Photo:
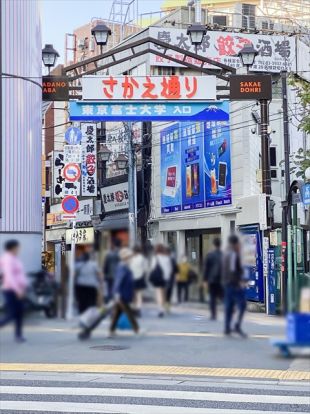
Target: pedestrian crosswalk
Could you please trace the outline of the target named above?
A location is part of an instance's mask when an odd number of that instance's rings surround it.
[[[70,374],[65,377],[56,374],[50,379],[41,374],[40,378],[32,376],[24,380],[22,376],[11,378],[7,375],[1,378],[0,382],[1,398],[0,406],[2,414],[31,413],[35,414],[48,413],[77,413],[142,414],[227,414],[255,414],[262,413],[269,414],[274,413],[281,414],[310,412],[310,399],[308,388],[304,385],[286,384],[282,385],[275,382],[231,381],[225,380],[220,383],[213,379],[197,381],[189,378],[167,379],[152,377],[138,377],[134,379],[126,376],[116,378],[112,376],[96,377],[92,380],[85,380],[83,376],[70,379]]]

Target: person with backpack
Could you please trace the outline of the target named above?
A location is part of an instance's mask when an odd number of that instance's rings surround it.
[[[137,333],[139,332],[139,326],[137,322],[133,311],[131,307],[134,297],[134,284],[132,272],[130,269],[130,261],[133,256],[132,250],[128,248],[122,248],[119,252],[119,258],[120,260],[117,266],[114,281],[113,289],[114,307],[111,321],[110,330],[110,336],[113,336],[119,319],[123,312],[127,315],[128,319],[132,326],[133,330]]]
[[[5,251],[0,260],[0,273],[2,277],[2,289],[5,300],[5,316],[0,321],[0,327],[6,326],[5,325],[13,320],[15,324],[15,338],[16,342],[21,343],[25,341],[22,333],[23,323],[23,319],[24,297],[28,283],[21,260],[19,259],[20,243],[16,240],[10,240],[5,243]]]
[[[104,279],[106,286],[106,301],[109,302],[113,297],[113,288],[116,269],[118,265],[119,261],[119,250],[121,246],[121,242],[116,238],[112,243],[110,251],[107,254],[104,261],[103,270]]]

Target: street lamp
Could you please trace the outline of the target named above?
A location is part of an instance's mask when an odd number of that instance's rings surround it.
[[[238,55],[241,60],[243,66],[247,67],[247,69],[254,64],[255,58],[258,54],[258,51],[254,48],[252,44],[247,44],[239,51]]]
[[[206,35],[207,31],[205,26],[199,23],[194,23],[190,25],[187,30],[187,35],[191,36],[190,37],[191,43],[197,48],[198,45],[201,45],[204,36]]]
[[[52,44],[46,44],[44,48],[43,50],[42,48],[42,60],[44,64],[44,66],[48,68],[48,71],[50,75],[50,68],[55,66],[56,61],[59,56],[59,53],[54,49]]]
[[[119,154],[119,156],[115,159],[114,163],[115,162],[117,169],[121,170],[125,170],[127,168],[128,164],[128,158],[123,154]]]
[[[99,161],[104,162],[108,162],[110,159],[112,153],[106,145],[107,144],[101,143],[100,146],[100,148],[98,152],[98,157]]]
[[[102,53],[102,46],[103,46],[107,45],[108,39],[108,38],[112,33],[110,28],[104,24],[98,24],[91,30],[91,34],[95,37],[96,44],[100,46]]]

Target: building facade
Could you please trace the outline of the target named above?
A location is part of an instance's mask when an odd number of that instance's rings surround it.
[[[1,183],[0,245],[1,250],[5,241],[14,238],[20,240],[22,247],[22,257],[27,271],[34,271],[39,269],[41,265],[42,206],[41,195],[41,104],[42,98],[41,85],[41,30],[40,25],[39,2],[35,0],[12,0],[1,2],[1,73],[9,75],[1,78],[1,114],[2,124],[0,129],[1,139],[0,169]],[[27,79],[18,79],[13,76],[20,76]],[[30,79],[38,83],[30,83]]]

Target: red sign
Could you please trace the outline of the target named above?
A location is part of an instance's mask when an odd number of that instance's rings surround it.
[[[70,182],[74,182],[78,181],[81,175],[81,173],[79,165],[75,163],[68,163],[70,164],[66,164],[63,170],[63,174],[65,179]]]
[[[212,75],[210,76],[179,76],[175,75],[167,76],[111,76],[91,76],[82,78],[82,87],[83,99],[88,100],[146,100],[150,101],[165,100],[212,100],[216,99],[216,77]]]
[[[62,204],[62,208],[65,213],[69,214],[73,214],[78,211],[79,207],[79,203],[78,199],[74,196],[67,196],[63,199]]]

